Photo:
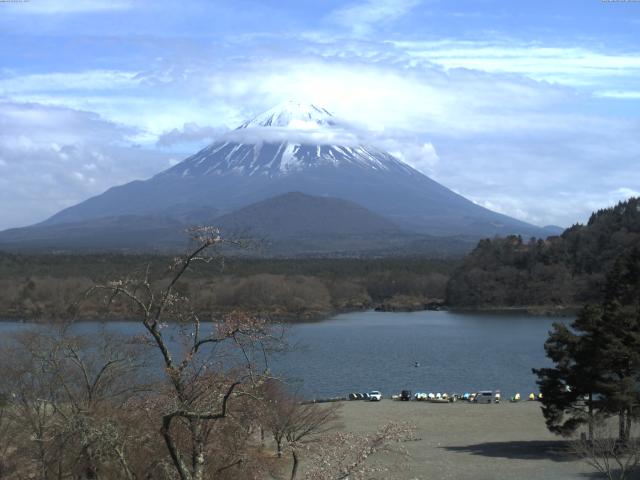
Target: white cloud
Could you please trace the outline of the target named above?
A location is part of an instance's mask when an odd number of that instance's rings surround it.
[[[113,70],[88,70],[76,72],[50,72],[46,73],[6,76],[0,79],[0,95],[9,96],[20,94],[26,92],[32,93],[43,92],[83,91],[112,90],[119,91],[125,88],[132,88],[141,84],[142,80],[136,77],[137,72],[133,72]]]
[[[477,41],[444,40],[442,41],[393,41],[389,43],[416,60],[423,60],[438,64],[448,69],[461,68],[497,73],[512,73],[524,75],[536,80],[542,80],[574,86],[582,86],[606,84],[609,77],[627,77],[634,80],[640,73],[640,52],[612,53],[605,53],[582,47],[569,46],[561,47],[552,47],[513,41],[497,41],[493,42]]]
[[[105,120],[96,114],[57,107],[4,101],[0,103],[0,154],[3,173],[0,177],[0,203],[3,207],[0,219],[0,229],[31,224],[40,221],[62,209],[101,192],[114,185],[141,178],[146,178],[169,166],[167,155],[138,148],[129,144],[129,136],[134,130]]]
[[[535,130],[568,127],[566,119],[556,115],[555,109],[574,102],[574,93],[564,88],[516,77],[478,72],[455,70],[447,73],[431,66],[409,69],[403,69],[393,65],[358,62],[351,59],[314,60],[296,58],[269,61],[227,71],[223,74],[212,72],[203,78],[209,97],[221,99],[226,103],[234,102],[240,105],[255,105],[254,109],[246,112],[249,116],[289,98],[304,98],[313,103],[321,105],[349,120],[367,125],[370,130],[381,131],[390,128],[400,131],[431,133],[442,131],[452,134],[467,135],[486,132]],[[226,86],[230,84],[234,86],[230,91]]]
[[[392,145],[387,150],[395,156],[407,163],[416,169],[428,175],[432,175],[434,168],[440,160],[435,148],[431,142],[425,142],[421,144],[418,142],[416,143],[404,143],[396,146],[395,150]]]
[[[157,146],[166,147],[178,144],[200,143],[206,141],[210,142],[221,136],[227,129],[205,126],[200,126],[194,122],[190,122],[183,124],[182,128],[175,128],[158,136]]]
[[[22,2],[10,3],[10,13],[28,15],[76,14],[81,13],[126,10],[134,7],[132,0],[29,0]]]
[[[272,143],[284,141],[288,141],[292,143],[307,144],[329,144],[349,146],[357,146],[363,143],[361,138],[354,132],[338,128],[332,129],[302,129],[270,127],[256,127],[229,131],[222,138],[223,140],[241,143]]]
[[[602,91],[597,91],[593,94],[598,97],[610,98],[626,100],[640,100],[640,91],[631,91],[609,90]]]
[[[391,22],[405,15],[414,8],[421,3],[421,0],[366,0],[366,1],[349,5],[338,9],[332,12],[329,18],[337,24],[352,30],[355,35],[369,34],[374,24]]]
[[[36,103],[23,103],[7,101],[0,101],[0,139],[4,144],[6,148],[28,151],[44,147],[55,149],[59,149],[58,144],[109,142],[125,142],[138,132],[135,128],[115,124],[104,119],[95,113],[75,110],[63,107],[44,106]]]
[[[615,199],[622,200],[626,199],[630,197],[640,197],[640,192],[639,190],[626,187],[621,187],[612,192]]]

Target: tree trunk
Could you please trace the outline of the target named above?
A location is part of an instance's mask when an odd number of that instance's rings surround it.
[[[282,448],[281,443],[282,445],[282,440],[276,440],[277,448],[277,454],[278,458],[281,458],[282,456]]]
[[[629,407],[629,408],[626,413],[626,424],[625,433],[624,444],[625,446],[629,445],[631,429],[632,417],[632,407]]]
[[[85,469],[85,478],[88,480],[99,480],[99,468],[98,464],[95,460],[92,448],[89,446],[85,446],[85,458],[86,462]]]
[[[192,458],[193,480],[201,480],[204,478],[205,466],[204,441],[201,421],[197,419],[190,420],[191,425],[192,439],[193,444],[192,447]]]
[[[625,432],[626,423],[625,420],[625,410],[620,410],[619,413],[619,441],[623,443],[625,442],[626,433]]]
[[[124,446],[120,447],[115,447],[114,450],[117,456],[122,469],[127,480],[135,480],[135,476],[131,470],[124,452]]]
[[[165,416],[163,419],[163,424],[161,432],[168,450],[171,456],[172,461],[178,472],[180,480],[192,480],[192,477],[185,462],[183,461],[173,438],[171,434],[170,429],[173,417],[169,416]]]
[[[295,480],[296,477],[299,464],[299,459],[295,450],[296,449],[292,450],[292,454],[293,462],[291,474],[291,479],[289,480]]]
[[[588,408],[588,439],[590,443],[593,442],[594,427],[593,404],[593,400],[592,393],[589,393]]]
[[[44,480],[48,478],[47,457],[47,453],[44,444],[44,435],[41,428],[38,429],[36,440],[38,447],[38,461],[40,464],[39,466],[41,477]]]

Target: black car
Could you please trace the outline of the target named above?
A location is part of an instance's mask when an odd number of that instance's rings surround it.
[[[412,392],[409,390],[402,390],[400,396],[400,400],[403,401],[410,401],[412,396]]]

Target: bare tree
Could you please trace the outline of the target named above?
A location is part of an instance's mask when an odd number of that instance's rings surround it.
[[[60,331],[40,332],[32,331],[16,335],[5,345],[0,353],[3,367],[2,390],[7,392],[8,404],[6,410],[7,420],[16,434],[11,440],[11,447],[20,452],[18,469],[22,474],[35,469],[33,474],[42,479],[76,476],[82,478],[101,478],[103,469],[106,475],[133,479],[126,460],[125,450],[119,447],[122,424],[117,423],[114,412],[119,412],[126,401],[144,389],[144,384],[138,381],[137,371],[142,365],[141,351],[127,345],[124,338],[104,332],[98,335],[74,335],[65,329]]]
[[[278,381],[271,381],[266,385],[264,422],[266,427],[271,433],[276,444],[278,458],[282,457],[283,447],[287,445],[292,457],[292,468],[290,478],[295,479],[298,471],[301,453],[305,450],[305,446],[333,428],[338,417],[339,404],[335,403],[325,406],[301,402],[301,398],[296,395],[289,394]]]
[[[9,413],[8,409],[10,404],[7,394],[0,390],[0,479],[6,477],[14,468],[13,461],[16,451],[15,445],[13,445],[12,440],[15,434],[15,430],[9,418]]]
[[[0,468],[16,464],[9,478],[68,479],[80,480],[118,478],[130,480],[164,478],[186,480],[263,478],[270,462],[255,440],[255,426],[267,426],[278,437],[279,453],[286,446],[292,457],[291,479],[297,478],[300,458],[304,454],[307,479],[357,478],[384,470],[367,460],[378,452],[390,451],[410,437],[411,429],[403,425],[388,425],[372,436],[328,432],[338,406],[302,405],[296,397],[270,391],[271,379],[267,365],[268,352],[282,340],[264,320],[241,312],[232,312],[219,319],[204,320],[179,282],[196,262],[210,262],[219,257],[207,254],[225,243],[216,229],[203,228],[192,231],[197,244],[189,254],[176,259],[162,278],[152,277],[149,267],[138,277],[129,277],[94,286],[86,293],[115,311],[125,312],[139,320],[143,333],[133,338],[113,336],[106,331],[77,335],[73,328],[19,334],[0,350],[0,362],[4,369],[0,384],[6,403],[0,405],[0,438],[10,438],[7,447],[0,441]]]
[[[217,257],[206,254],[209,250],[218,248],[227,243],[216,228],[203,227],[192,230],[192,235],[197,244],[189,254],[175,259],[169,269],[167,281],[160,287],[150,281],[149,270],[139,279],[129,278],[95,286],[89,293],[107,292],[106,303],[124,300],[130,303],[146,334],[141,340],[151,345],[160,355],[165,383],[161,392],[162,404],[156,405],[160,415],[160,431],[173,465],[181,480],[202,480],[209,466],[220,464],[220,452],[210,447],[215,443],[215,422],[236,415],[231,403],[240,397],[257,398],[258,387],[269,374],[265,364],[266,352],[273,339],[268,325],[261,319],[238,312],[233,312],[216,321],[204,322],[187,297],[179,294],[176,288],[179,281],[196,262],[212,262]],[[172,344],[171,335],[166,335],[168,320],[175,321],[178,329],[178,340]]]
[[[583,435],[572,443],[572,447],[575,453],[581,457],[598,473],[608,480],[625,480],[636,476],[640,463],[640,440],[630,432],[628,440],[624,442],[619,439],[617,430],[611,427],[604,421],[600,421],[593,427],[593,435],[591,439]]]

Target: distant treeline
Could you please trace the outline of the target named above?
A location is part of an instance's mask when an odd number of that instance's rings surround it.
[[[373,308],[383,304],[388,308],[417,309],[435,300],[443,300],[450,273],[457,267],[455,260],[435,260],[423,258],[348,259],[256,259],[231,257],[217,262],[197,265],[189,277],[178,285],[178,292],[189,295],[195,309],[203,313],[217,313],[237,309],[262,313],[281,320],[310,320],[324,317],[336,312]],[[47,319],[53,317],[70,317],[80,310],[83,317],[126,317],[127,312],[96,301],[96,297],[84,300],[81,294],[95,284],[125,278],[142,278],[148,270],[151,282],[159,282],[170,259],[163,256],[124,255],[112,254],[77,255],[61,254],[24,255],[0,253],[0,317],[11,318]],[[82,298],[82,309],[73,307]]]
[[[577,224],[568,229],[560,236],[526,241],[516,236],[481,241],[472,253],[467,256],[453,274],[448,284],[446,299],[448,305],[473,308],[486,307],[576,306],[585,303],[599,303],[602,298],[605,276],[610,270],[618,256],[640,245],[640,199],[632,198],[613,207],[600,210],[592,214],[586,225]]]
[[[360,258],[263,258],[227,257],[222,261],[198,265],[185,281],[178,285],[178,291],[189,295],[195,309],[203,313],[219,313],[237,309],[265,314],[281,320],[308,320],[321,318],[336,312],[374,308],[405,310],[420,309],[434,301],[444,299],[447,306],[455,308],[505,308],[515,307],[551,309],[601,302],[604,280],[618,256],[640,245],[640,199],[633,198],[614,207],[595,212],[586,225],[574,225],[559,236],[526,240],[516,236],[482,240],[473,251],[462,260],[418,257]],[[0,253],[0,318],[35,318],[68,317],[75,314],[74,303],[94,284],[129,277],[142,278],[148,270],[151,282],[161,279],[170,258],[158,255],[93,254],[89,255],[53,254],[30,255]],[[81,310],[84,317],[127,316],[127,312],[97,302],[83,303]]]

